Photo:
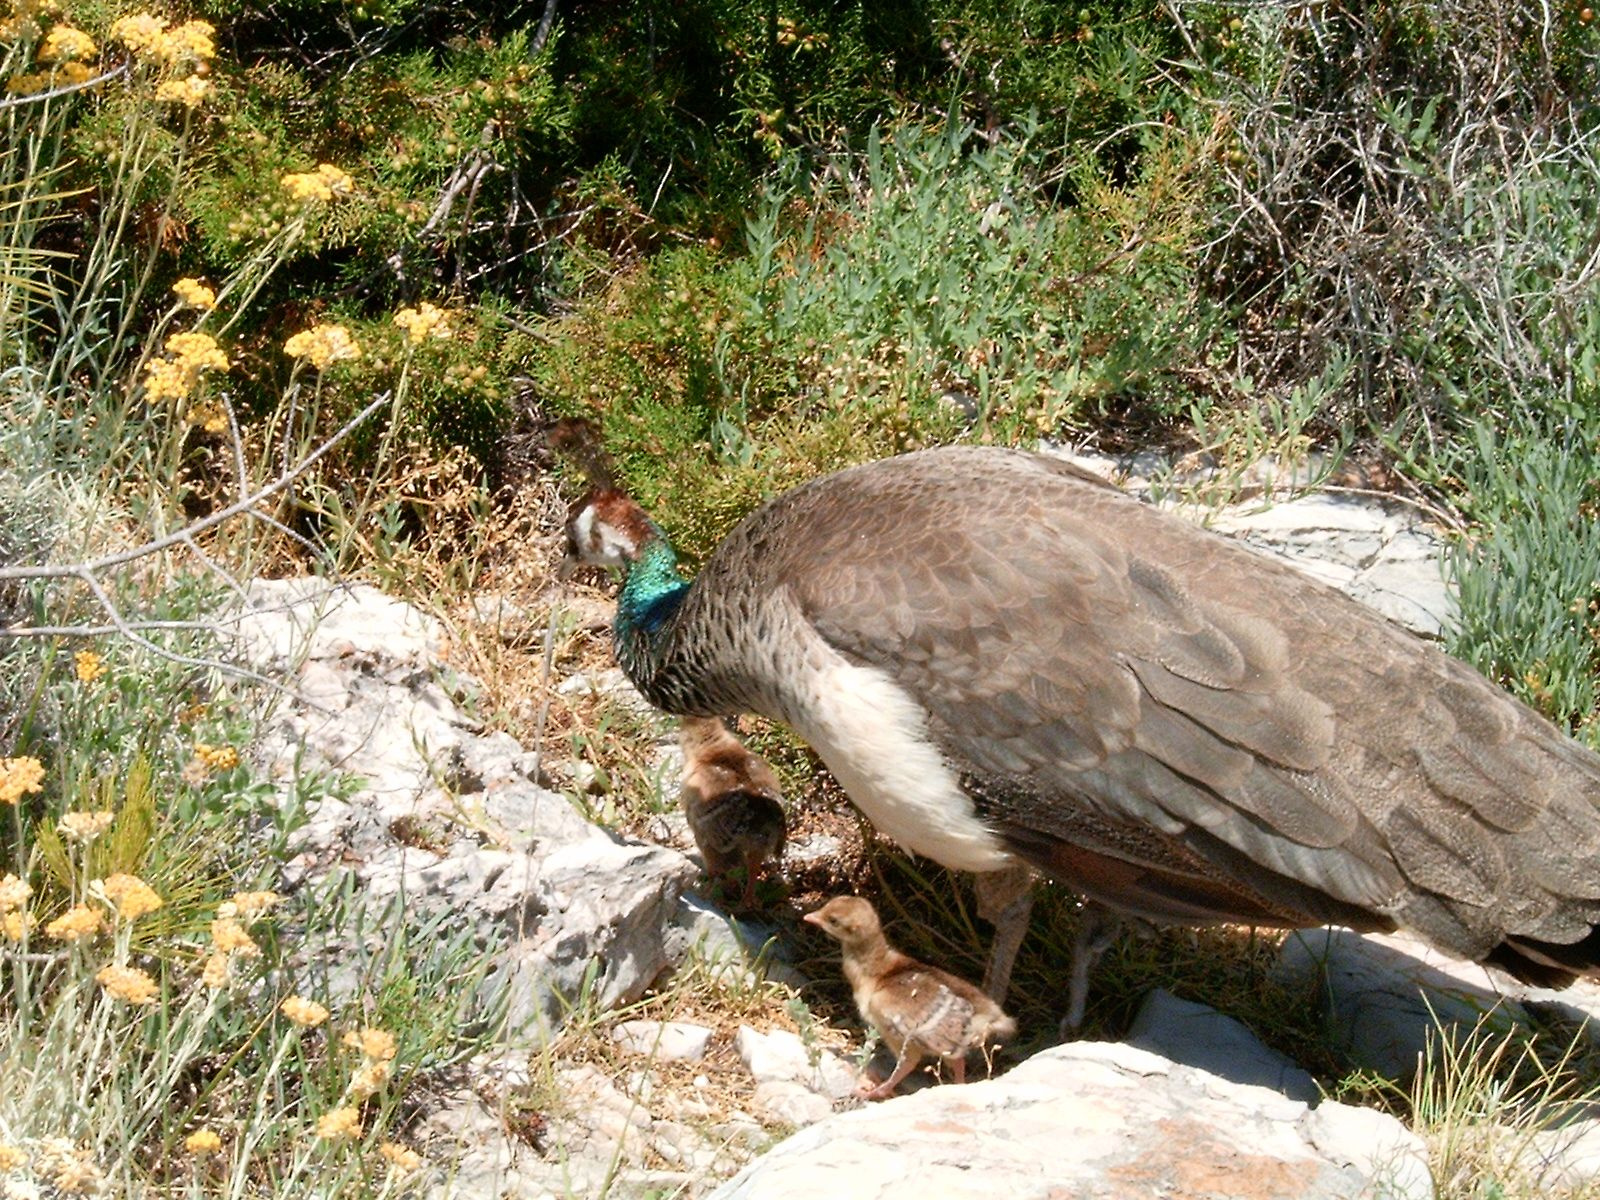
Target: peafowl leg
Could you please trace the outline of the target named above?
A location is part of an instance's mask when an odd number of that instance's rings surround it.
[[[1122,928],[1122,919],[1112,910],[1094,901],[1086,901],[1080,913],[1079,925],[1074,941],[1070,971],[1068,1008],[1060,1026],[1060,1036],[1064,1039],[1076,1032],[1084,1019],[1090,975],[1099,958],[1115,941]]]
[[[902,1051],[890,1076],[878,1085],[869,1087],[869,1080],[864,1076],[856,1091],[857,1095],[866,1100],[879,1100],[888,1098],[917,1065],[921,1060],[922,1054],[908,1043]]]
[[[990,957],[982,986],[984,992],[997,1003],[1004,1005],[1009,988],[1010,978],[1021,943],[1027,931],[1033,900],[1034,874],[1027,866],[1018,866],[997,871],[982,873],[975,878],[975,890],[978,915],[995,926]]]

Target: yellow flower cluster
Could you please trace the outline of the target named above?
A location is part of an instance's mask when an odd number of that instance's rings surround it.
[[[68,62],[95,58],[98,49],[90,36],[68,25],[58,24],[52,28],[39,47],[37,55],[41,62],[52,64],[64,64]]]
[[[36,73],[17,74],[7,81],[6,90],[14,94],[29,95],[59,87],[80,85],[95,77],[95,71],[85,60],[93,59],[99,51],[91,37],[74,27],[57,23],[41,41],[37,53],[38,62],[45,69]],[[17,5],[13,15],[0,21],[0,42],[11,42],[39,36],[39,15],[55,8],[54,4],[24,3]]]
[[[216,294],[212,288],[196,278],[184,277],[173,283],[171,290],[182,305],[208,311],[214,309],[216,304]]]
[[[333,362],[355,360],[361,356],[361,348],[343,325],[323,323],[293,335],[285,343],[284,350],[289,356],[308,360],[318,369],[324,369]]]
[[[388,1062],[396,1056],[396,1044],[392,1034],[381,1029],[369,1027],[358,1032],[352,1031],[345,1033],[341,1039],[341,1044],[347,1048],[360,1051],[368,1060]]]
[[[198,742],[195,747],[195,755],[210,769],[220,771],[233,769],[239,765],[241,760],[237,750],[229,745],[215,746]]]
[[[31,886],[14,874],[8,874],[0,878],[0,914],[24,907],[32,894]]]
[[[302,1027],[313,1028],[323,1023],[329,1016],[329,1010],[320,1004],[292,994],[281,1003],[280,1010],[291,1022]]]
[[[319,1138],[330,1141],[352,1140],[362,1135],[358,1109],[353,1106],[345,1106],[333,1110],[320,1117],[316,1123],[316,1133]]]
[[[404,329],[410,345],[419,345],[430,338],[437,340],[447,340],[451,335],[448,317],[445,311],[428,302],[422,302],[415,308],[404,308],[394,316],[393,323]]]
[[[192,1156],[202,1156],[220,1152],[222,1145],[221,1137],[214,1131],[207,1129],[200,1129],[187,1136],[184,1141],[185,1151]]]
[[[260,948],[237,919],[230,917],[217,917],[212,921],[210,930],[214,947],[217,952],[230,955],[237,954],[243,957],[259,957]]]
[[[35,1177],[47,1179],[59,1194],[85,1195],[102,1192],[104,1185],[103,1174],[93,1160],[90,1152],[63,1138],[30,1139],[31,1153],[21,1147],[11,1147],[15,1161],[11,1169],[26,1166]],[[39,1195],[38,1189],[29,1184],[22,1184],[22,1191],[9,1184],[3,1194],[8,1198]]]
[[[0,804],[16,805],[23,795],[40,792],[45,772],[42,764],[37,758],[25,756],[21,757],[0,758]]]
[[[4,1143],[0,1143],[0,1172],[8,1172],[16,1170],[27,1163],[28,1159],[26,1152],[19,1147]]]
[[[69,811],[63,815],[57,826],[59,832],[70,841],[88,844],[105,832],[114,821],[114,813],[110,811]]]
[[[41,32],[40,17],[58,11],[60,6],[57,0],[13,0],[11,15],[0,20],[0,42],[13,42],[37,39]]]
[[[165,18],[142,12],[120,19],[112,24],[109,36],[136,54],[150,58],[164,65],[205,62],[215,57],[214,28],[209,22],[195,20],[170,28]]]
[[[209,433],[219,434],[228,429],[229,425],[227,413],[223,405],[215,401],[208,401],[202,404],[191,406],[184,418],[192,424],[197,425]],[[202,763],[199,783],[209,776],[209,771],[205,771]]]
[[[332,164],[322,163],[313,172],[285,174],[280,181],[295,201],[306,203],[314,200],[326,202],[332,200],[337,196],[349,195],[353,190],[353,180],[347,173]]]
[[[387,1142],[379,1146],[379,1154],[401,1172],[410,1172],[419,1169],[423,1163],[421,1156],[414,1150],[397,1143]]]
[[[223,987],[227,982],[234,957],[258,957],[261,953],[258,945],[246,930],[240,918],[249,923],[282,900],[276,893],[268,891],[236,893],[230,900],[221,904],[211,926],[213,950],[207,959],[201,978],[205,986],[215,989]]]
[[[91,650],[81,650],[74,655],[74,666],[77,679],[81,682],[89,683],[95,681],[103,675],[105,670],[104,661],[101,655]]]
[[[148,884],[136,876],[124,873],[116,873],[91,885],[91,890],[104,895],[113,906],[121,920],[133,921],[162,907],[164,901]]]
[[[95,979],[113,998],[135,1005],[150,1005],[155,1003],[159,994],[155,981],[146,973],[136,968],[108,965],[97,972]]]
[[[68,909],[65,913],[46,924],[45,929],[46,935],[55,940],[73,942],[92,936],[100,931],[103,926],[103,917],[97,908],[79,903]]]
[[[196,109],[211,93],[214,87],[210,81],[195,73],[182,78],[162,81],[156,86],[155,97],[158,101],[182,104],[185,108]]]
[[[167,339],[164,349],[169,357],[154,360],[147,364],[144,384],[148,403],[157,403],[166,398],[185,399],[198,383],[201,373],[208,370],[228,371],[230,365],[227,357],[210,335],[196,332],[177,333]]]
[[[25,909],[32,892],[31,886],[12,873],[0,878],[0,935],[10,941],[21,941],[34,926],[35,920]]]
[[[361,1102],[380,1091],[389,1081],[392,1070],[392,1061],[397,1053],[393,1035],[383,1030],[369,1027],[358,1031],[348,1031],[341,1039],[341,1044],[362,1054],[363,1061],[353,1074],[346,1090],[346,1098]]]

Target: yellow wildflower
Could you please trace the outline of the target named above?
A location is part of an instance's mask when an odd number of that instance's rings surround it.
[[[172,357],[153,360],[146,365],[145,389],[147,402],[155,403],[166,398],[182,399],[188,396],[198,382],[201,372],[209,370],[227,371],[230,365],[226,355],[210,335],[196,332],[177,333],[167,339],[163,350]]]
[[[232,898],[219,907],[218,913],[222,916],[238,916],[250,921],[282,902],[282,896],[275,891],[236,892]]]
[[[115,998],[134,1005],[149,1005],[157,1002],[158,990],[155,981],[146,973],[136,968],[108,965],[97,972],[95,978],[109,994]]]
[[[105,670],[104,660],[101,655],[91,650],[81,650],[74,655],[74,666],[77,679],[81,682],[93,682],[104,674]]]
[[[205,62],[215,57],[214,26],[204,20],[192,20],[169,30],[160,46],[160,56],[168,61],[187,59]]]
[[[320,1025],[328,1018],[329,1012],[324,1006],[296,995],[290,995],[280,1006],[280,1011],[294,1023],[308,1028]]]
[[[281,180],[282,185],[296,202],[307,203],[313,200],[327,202],[338,196],[349,195],[353,190],[353,180],[346,172],[329,163],[321,163],[314,172],[286,174]]]
[[[285,342],[284,351],[291,357],[307,359],[319,370],[334,362],[358,359],[361,355],[361,348],[343,325],[322,323],[293,335]]]
[[[24,907],[32,892],[31,886],[14,874],[6,874],[0,881],[0,914]]]
[[[100,1192],[103,1182],[102,1172],[89,1158],[87,1152],[80,1152],[76,1155],[60,1159],[50,1179],[59,1192],[73,1195]]]
[[[28,1155],[19,1147],[0,1142],[0,1172],[7,1172],[15,1170],[27,1163]]]
[[[91,936],[103,927],[103,919],[99,910],[87,905],[80,904],[74,906],[45,926],[45,932],[52,939],[63,941],[74,941]]]
[[[98,888],[115,906],[118,915],[122,920],[133,921],[162,907],[164,901],[146,882],[136,876],[124,873],[116,873],[98,882]]]
[[[394,316],[393,322],[403,328],[411,345],[415,346],[430,338],[437,340],[447,340],[451,335],[447,313],[429,302],[421,302],[417,308],[404,308]]]
[[[359,1032],[353,1031],[347,1032],[340,1041],[348,1048],[358,1050],[369,1059],[376,1061],[387,1061],[393,1059],[396,1053],[396,1045],[392,1034],[384,1030],[368,1027]]]
[[[387,1062],[377,1061],[368,1061],[355,1072],[347,1088],[347,1096],[358,1101],[365,1100],[380,1091],[387,1083],[390,1077],[391,1069]]]
[[[215,1131],[208,1129],[200,1129],[187,1136],[184,1141],[185,1151],[192,1156],[202,1156],[219,1152],[223,1145],[220,1137]]]
[[[59,832],[70,840],[86,844],[98,837],[108,829],[114,820],[114,813],[110,811],[71,811],[64,814],[57,826]]]
[[[20,911],[0,915],[0,935],[8,941],[21,942],[37,924],[37,919],[31,914]]]
[[[23,794],[40,793],[45,772],[43,765],[36,757],[25,757],[0,758],[0,804],[16,805]]]
[[[402,1172],[415,1171],[422,1166],[423,1160],[415,1150],[396,1143],[386,1142],[379,1146],[379,1154]]]
[[[212,288],[198,279],[191,277],[184,277],[175,282],[171,289],[181,304],[198,309],[207,310],[215,309],[216,295]]]
[[[260,951],[258,946],[236,919],[229,917],[220,917],[213,920],[211,926],[211,933],[214,946],[217,951],[226,954],[237,953],[245,957],[259,957]]]
[[[8,92],[14,95],[23,96],[33,95],[48,89],[50,81],[48,77],[42,74],[32,73],[27,73],[14,76],[7,81],[6,88]]]
[[[224,952],[215,952],[208,957],[201,975],[201,981],[205,986],[214,990],[219,989],[226,985],[230,971],[231,957]]]
[[[56,86],[76,86],[86,83],[95,77],[96,72],[85,63],[74,61],[69,61],[54,69],[52,82]]]
[[[320,1117],[316,1124],[317,1136],[326,1140],[335,1141],[360,1137],[362,1133],[357,1107],[345,1106],[333,1110]]]
[[[195,753],[212,770],[228,770],[238,766],[241,760],[237,750],[231,746],[213,746],[203,743],[196,743]]]
[[[226,411],[221,403],[214,401],[209,401],[203,404],[192,406],[185,415],[185,419],[209,433],[218,434],[228,429],[228,420]],[[201,781],[209,776],[209,772],[203,770],[205,764],[201,763],[202,772]]]
[[[64,24],[57,24],[44,39],[38,50],[38,58],[41,62],[58,64],[95,57],[98,49],[91,37],[81,31]]]
[[[155,92],[156,101],[179,103],[190,109],[195,109],[209,96],[213,89],[212,82],[198,75],[192,74],[183,78],[163,81],[157,85]]]
[[[114,21],[108,34],[112,39],[120,42],[136,53],[151,53],[159,50],[165,41],[165,31],[168,23],[166,19],[142,12]]]

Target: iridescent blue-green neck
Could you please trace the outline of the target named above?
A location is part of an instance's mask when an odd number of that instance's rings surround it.
[[[648,698],[652,690],[650,685],[660,665],[662,643],[676,613],[692,585],[680,573],[675,553],[663,534],[652,526],[655,535],[641,546],[637,558],[628,566],[618,601],[615,622],[616,654],[625,672]]]

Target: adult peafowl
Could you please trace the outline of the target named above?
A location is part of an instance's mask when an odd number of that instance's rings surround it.
[[[636,502],[606,480],[574,506],[567,529],[573,555],[624,571],[614,630],[617,658],[644,696],[667,712],[704,715],[754,712],[786,723],[807,740],[875,828],[917,854],[1000,881],[1032,867],[1112,913],[1161,924],[1346,925],[1363,930],[1407,929],[1450,954],[1493,963],[1524,979],[1558,986],[1600,964],[1600,758],[1466,666],[1326,585],[1231,541],[1149,507],[1059,460],[1010,449],[948,446],[877,461],[819,478],[768,501],[729,533],[694,580],[684,579],[669,541]],[[997,939],[1015,946],[1027,906],[1013,903]],[[1080,960],[1072,977],[1073,1015],[1080,1016],[1088,970]]]

